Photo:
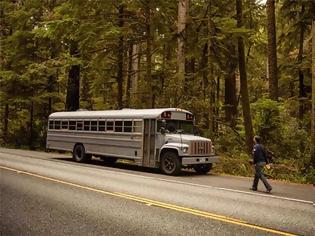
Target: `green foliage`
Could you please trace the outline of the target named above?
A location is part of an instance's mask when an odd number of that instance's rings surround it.
[[[286,102],[278,102],[268,99],[261,99],[252,104],[253,112],[253,122],[257,135],[261,136],[267,148],[274,152],[277,158],[282,159],[294,159],[303,162],[310,160],[310,140],[308,132],[301,127],[298,119],[291,116]]]
[[[124,106],[139,108],[147,107],[147,98],[154,94],[154,107],[165,107],[176,106],[191,110],[195,115],[198,127],[205,136],[213,140],[217,150],[224,157],[217,167],[218,172],[249,176],[252,172],[245,149],[245,135],[240,104],[233,125],[225,121],[225,76],[234,73],[238,77],[237,64],[237,37],[243,37],[245,44],[246,62],[253,123],[256,134],[262,136],[264,145],[276,155],[276,166],[267,173],[276,178],[313,182],[314,170],[309,167],[311,147],[309,134],[310,120],[309,94],[311,57],[308,36],[310,29],[310,23],[314,15],[311,1],[296,1],[282,0],[277,3],[277,26],[279,67],[280,103],[265,98],[268,93],[268,83],[266,68],[266,49],[267,43],[265,6],[255,1],[245,1],[243,6],[244,22],[242,29],[236,26],[235,13],[235,5],[228,0],[190,1],[185,34],[186,75],[184,84],[177,84],[177,1],[168,0],[146,1],[135,0],[105,1],[49,1],[33,0],[17,1],[3,0],[0,5],[3,10],[1,28],[0,112],[2,120],[8,115],[8,127],[5,131],[4,122],[0,123],[2,143],[22,147],[44,147],[47,118],[51,112],[64,110],[70,66],[76,65],[80,66],[80,107],[90,109],[116,109],[118,104],[118,52],[123,52],[123,94]],[[150,8],[150,24],[152,44],[151,78],[146,78],[147,62],[146,54],[148,37],[147,32],[148,8]],[[299,71],[303,71],[306,97],[299,98]],[[299,36],[302,27],[304,31],[304,48],[301,58],[297,58],[300,43]],[[305,104],[304,118],[298,115],[302,98]],[[73,44],[78,46],[75,54],[69,52]],[[133,92],[132,83],[137,77],[137,86]],[[152,81],[152,91],[147,89],[148,80]],[[120,6],[124,6],[124,15],[119,15]],[[182,89],[176,98],[174,88]],[[34,112],[31,120],[30,111],[32,103]],[[7,106],[10,113],[5,114]],[[210,131],[211,124],[216,127]]]

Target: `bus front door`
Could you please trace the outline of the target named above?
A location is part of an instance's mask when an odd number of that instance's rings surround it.
[[[156,155],[155,150],[155,146],[156,126],[156,120],[154,119],[145,119],[144,121],[144,125],[143,144],[143,153],[142,166],[149,167],[156,167],[156,162],[155,157]]]

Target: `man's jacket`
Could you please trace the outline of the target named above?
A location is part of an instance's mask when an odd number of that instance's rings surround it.
[[[267,155],[263,145],[259,144],[255,144],[253,150],[253,160],[254,164],[256,164],[260,162],[266,162],[267,164]]]

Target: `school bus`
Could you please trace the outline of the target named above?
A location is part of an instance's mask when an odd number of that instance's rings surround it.
[[[214,148],[210,139],[194,135],[195,131],[193,114],[189,111],[177,108],[161,108],[157,109],[132,109],[92,111],[54,112],[49,117],[46,148],[50,149],[70,151],[73,153],[73,159],[78,162],[87,162],[94,156],[102,159],[108,163],[114,163],[118,159],[126,159],[131,160],[137,165],[147,167],[160,168],[163,173],[169,175],[175,175],[179,174],[182,168],[193,168],[197,173],[205,174],[211,170],[212,164],[219,161],[219,156],[214,153]]]

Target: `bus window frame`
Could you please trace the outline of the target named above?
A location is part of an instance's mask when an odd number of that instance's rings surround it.
[[[128,133],[126,134],[131,133],[132,133],[133,129],[133,120],[129,119],[125,119],[127,120],[123,120],[122,127],[123,127],[122,130],[123,133]],[[131,122],[131,125],[125,126],[125,122]],[[130,128],[130,131],[125,131],[125,127],[126,129],[127,127]]]
[[[60,130],[66,131],[69,130],[69,120],[67,119],[65,120],[61,120],[60,126]],[[67,124],[67,128],[63,128],[65,127],[63,123],[66,123]]]
[[[133,119],[132,129],[132,133],[143,133],[143,119]],[[136,122],[140,122],[141,125],[140,126],[136,126],[135,124]],[[135,130],[136,128],[140,128],[139,132]]]
[[[114,121],[114,133],[123,133],[123,119],[118,119]],[[116,122],[121,122],[121,125],[117,126],[119,125],[116,125]],[[120,131],[116,131],[116,128],[120,128],[122,130]]]
[[[106,128],[105,132],[111,133],[115,133],[114,130],[114,126],[115,124],[113,119],[108,119],[110,120],[106,120]],[[108,123],[108,122],[112,122],[112,125],[108,126]],[[113,129],[109,130],[108,130],[108,127],[111,127]]]
[[[71,131],[77,131],[77,120],[72,119],[68,121],[68,130]],[[74,126],[69,124],[72,122],[75,122],[75,125]],[[74,127],[74,129],[70,129],[70,126]]]
[[[91,119],[90,122],[90,130],[88,131],[93,132],[98,132],[98,120],[96,119]],[[96,126],[95,124],[93,127],[92,122],[96,122]],[[94,131],[93,128],[96,128]]]
[[[84,128],[84,120],[76,120],[76,127],[75,131],[79,131],[80,132],[85,131]],[[81,124],[81,129],[78,129],[78,124]]]
[[[98,122],[98,126],[97,124],[98,130],[98,132],[106,132],[106,119],[99,119]],[[104,122],[104,125],[101,126],[105,129],[101,130],[100,129],[100,122]]]

